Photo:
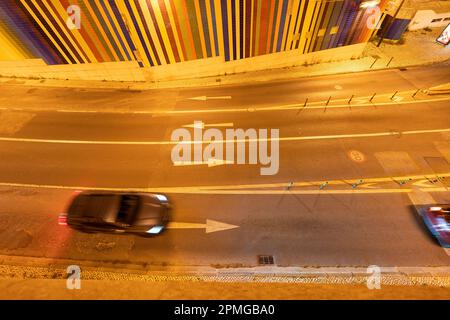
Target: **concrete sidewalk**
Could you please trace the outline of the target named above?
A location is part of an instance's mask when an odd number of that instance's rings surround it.
[[[190,299],[369,299],[450,299],[450,280],[448,267],[403,268],[381,268],[381,290],[369,290],[367,286],[369,275],[366,268],[286,268],[270,267],[217,269],[209,266],[189,267],[147,267],[114,263],[98,267],[96,262],[41,258],[7,256],[1,255],[0,260],[0,299]],[[81,265],[81,290],[68,290],[66,284],[67,275],[66,271],[67,265]]]
[[[450,66],[450,48],[438,44],[435,40],[441,32],[441,28],[436,28],[428,31],[422,30],[406,32],[401,43],[396,44],[385,41],[380,47],[376,47],[376,41],[367,44],[364,55],[359,59],[299,66],[280,69],[269,69],[262,71],[232,74],[222,76],[199,78],[194,75],[189,78],[157,82],[134,82],[100,81],[65,80],[13,78],[0,77],[0,84],[34,86],[74,88],[113,89],[133,90],[137,91],[155,89],[203,87],[252,83],[294,79],[308,77],[359,72],[365,71],[391,69],[432,64],[447,61],[443,66]]]
[[[223,283],[178,281],[154,282],[150,283],[137,281],[102,281],[88,280],[82,281],[80,290],[67,290],[66,285],[66,280],[25,280],[9,279],[0,281],[0,299],[12,300],[25,299],[52,299],[77,300],[81,299],[96,300],[112,299],[123,300],[239,300],[298,300],[321,299],[326,300],[357,299],[381,300],[385,299],[408,300],[418,299],[431,300],[448,300],[450,296],[450,289],[445,287],[419,286],[414,287],[386,285],[379,290],[370,290],[364,285],[342,285],[271,283]]]

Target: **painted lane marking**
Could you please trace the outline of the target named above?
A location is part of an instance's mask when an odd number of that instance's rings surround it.
[[[283,137],[274,139],[270,138],[259,139],[247,139],[225,140],[217,140],[216,143],[232,143],[255,142],[264,141],[269,142],[273,140],[283,142],[303,141],[314,140],[325,140],[338,139],[359,138],[381,137],[392,136],[398,136],[424,134],[443,133],[450,132],[450,128],[444,128],[442,129],[416,130],[410,131],[395,132],[391,131],[387,132],[372,133],[352,134],[331,135],[313,136],[302,136]],[[180,142],[176,141],[124,141],[80,140],[69,140],[47,139],[21,138],[5,137],[0,137],[0,141],[5,142],[15,142],[36,143],[59,144],[97,145],[176,145],[180,143],[183,144],[209,144],[209,141],[184,141]]]
[[[210,188],[212,189],[202,189],[198,187],[182,187],[136,188],[91,187],[75,186],[52,185],[38,184],[14,183],[0,182],[0,187],[32,188],[70,190],[86,191],[97,190],[95,191],[126,192],[161,193],[174,194],[202,194],[225,195],[286,195],[286,190],[225,190]],[[362,194],[406,194],[414,192],[417,189],[412,189],[406,188],[402,189],[398,188],[392,188],[390,189],[354,189],[332,190],[328,189],[322,190],[318,189],[310,190],[289,190],[290,194],[308,195],[323,194],[349,194],[353,195]],[[434,187],[436,188],[418,189],[424,192],[447,192],[447,188]]]
[[[348,152],[348,157],[353,161],[357,163],[362,163],[366,161],[366,159],[365,155],[361,152],[357,150],[352,150]]]
[[[195,123],[187,125],[184,125],[183,128],[187,128],[204,129],[210,127],[214,128],[229,127],[234,127],[234,123],[222,123],[210,124],[206,124],[200,121]]]
[[[188,98],[188,100],[200,101],[215,100],[231,100],[232,98],[232,96],[200,96],[196,97]]]
[[[225,231],[235,229],[240,227],[238,226],[229,224],[213,220],[212,220],[207,219],[205,224],[195,223],[189,223],[171,222],[168,224],[167,229],[204,229],[207,234],[221,231]]]
[[[348,104],[332,105],[325,106],[326,101],[317,101],[315,102],[310,102],[305,108],[304,104],[289,104],[280,106],[260,107],[235,107],[211,109],[172,110],[137,111],[129,112],[131,111],[104,111],[82,110],[58,109],[60,110],[34,110],[32,109],[29,111],[36,112],[40,111],[45,112],[50,112],[55,111],[61,113],[94,113],[117,114],[134,114],[153,115],[157,114],[164,115],[190,114],[209,113],[222,113],[245,112],[273,111],[294,110],[298,110],[299,108],[310,109],[317,109],[324,110],[322,109],[343,108],[348,109],[349,105]],[[397,106],[405,104],[416,104],[437,102],[450,101],[449,97],[431,99],[415,100],[407,101],[383,102],[369,103],[370,96],[365,103],[358,103],[359,100],[360,102],[367,97],[358,97],[355,101],[357,103],[352,103],[352,108],[362,107],[385,106]],[[332,101],[344,101],[344,99],[335,99]]]
[[[364,184],[360,185],[360,187],[372,187],[373,184],[382,183],[394,183],[398,185],[397,181],[403,181],[408,180],[412,181],[421,179],[426,178],[435,178],[435,175],[422,175],[418,176],[400,176],[376,178],[348,179],[337,180],[327,181],[328,185],[332,186],[333,185],[350,185],[359,181],[363,180]],[[266,188],[285,188],[288,183],[282,182],[284,183],[260,184],[253,184],[233,185],[211,186],[197,186],[197,188],[204,189],[243,189]],[[315,187],[319,186],[325,182],[325,181],[303,181],[299,182],[292,182],[292,188],[299,187]],[[439,175],[442,178],[446,178],[450,177],[450,173],[443,173]]]
[[[173,164],[178,167],[185,166],[197,166],[206,165],[209,167],[214,167],[234,164],[234,161],[224,160],[217,160],[213,158],[211,158],[206,161],[175,161]]]
[[[281,106],[263,107],[252,107],[219,109],[215,109],[181,110],[174,110],[164,111],[148,112],[151,114],[159,113],[166,114],[184,114],[213,113],[221,113],[244,112],[249,112],[251,109],[251,112],[268,111],[293,110],[298,110],[299,108],[310,109],[318,109],[322,110],[326,108],[328,109],[337,108],[343,108],[348,109],[349,105],[348,104],[334,105],[325,106],[323,101],[318,102],[312,102],[306,106],[303,104],[290,104]],[[373,104],[367,103],[358,103],[352,104],[352,108],[359,107],[373,107],[373,105],[380,106],[396,106],[404,104],[418,104],[422,103],[435,102],[450,101],[450,98],[447,97],[445,98],[422,100],[416,100],[396,102],[378,102]],[[313,104],[322,104],[317,106]]]

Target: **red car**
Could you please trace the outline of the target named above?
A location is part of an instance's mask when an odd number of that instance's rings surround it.
[[[450,205],[437,205],[432,207],[426,208],[422,213],[422,217],[426,225],[431,232],[438,240],[442,247],[446,248],[450,248]]]

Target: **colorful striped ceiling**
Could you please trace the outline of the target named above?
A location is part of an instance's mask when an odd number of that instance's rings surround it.
[[[49,64],[70,64],[137,60],[143,66],[148,67],[211,57],[223,56],[226,61],[241,59],[278,52],[298,50],[301,54],[368,41],[373,31],[366,26],[373,13],[370,9],[360,9],[361,0],[128,0],[1,0],[0,5],[0,43],[3,49],[0,59],[42,58]],[[66,22],[69,16],[66,9],[73,4],[80,8],[80,29],[70,29]],[[382,0],[380,6],[383,10],[387,0]]]

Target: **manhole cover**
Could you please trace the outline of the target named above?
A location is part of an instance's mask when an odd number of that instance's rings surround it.
[[[274,257],[270,255],[259,255],[258,257],[258,261],[259,265],[274,265]]]

